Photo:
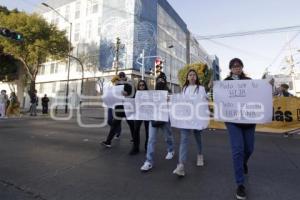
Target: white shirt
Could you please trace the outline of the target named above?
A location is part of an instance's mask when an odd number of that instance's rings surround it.
[[[184,88],[183,89],[182,93],[185,94],[201,94],[205,96],[206,96],[205,88],[202,86],[198,86],[198,90],[197,87],[197,85],[190,85]]]

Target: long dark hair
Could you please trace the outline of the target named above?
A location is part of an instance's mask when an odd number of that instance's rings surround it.
[[[196,86],[197,86],[195,91],[199,90],[199,86],[201,85],[197,72],[195,71],[197,70],[191,69],[187,72],[185,82],[183,86],[183,89],[184,93],[189,84],[188,77],[189,73],[194,72],[196,75],[196,83],[195,81]]]
[[[234,58],[230,60],[229,65],[229,69],[231,69],[235,63],[237,63],[241,65],[243,69],[244,66],[242,60],[238,58]],[[239,78],[242,78],[240,79],[247,77],[245,73],[244,74],[243,70],[239,76]],[[231,71],[229,75],[228,76],[228,77],[232,77],[233,73]]]
[[[145,80],[139,80],[137,84],[137,90],[141,90],[139,88],[139,84],[142,83],[144,83],[145,87],[144,91],[145,90],[148,90],[148,88],[147,84]]]

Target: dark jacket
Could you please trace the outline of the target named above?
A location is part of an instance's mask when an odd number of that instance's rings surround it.
[[[47,106],[49,101],[49,98],[47,97],[43,97],[42,100],[42,106]]]

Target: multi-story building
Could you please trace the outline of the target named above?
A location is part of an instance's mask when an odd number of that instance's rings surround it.
[[[81,79],[84,78],[84,85],[83,94],[92,95],[96,95],[95,85],[100,78],[108,81],[116,72],[116,68],[125,72],[129,78],[136,80],[141,77],[141,65],[137,62],[142,52],[144,52],[145,60],[144,64],[146,73],[145,77],[150,85],[152,78],[150,72],[153,68],[156,57],[162,58],[164,65],[163,69],[167,76],[169,82],[174,86],[178,86],[178,70],[188,63],[195,62],[204,62],[213,68],[213,62],[209,57],[207,53],[190,33],[186,24],[166,0],[50,0],[45,2],[52,7],[58,12],[64,16],[64,19],[51,9],[44,7],[43,10],[49,10],[41,14],[50,23],[56,24],[62,30],[66,30],[66,34],[71,36],[71,41],[73,48],[72,54],[83,62],[84,70],[82,71],[80,64],[72,59],[70,70],[66,61],[54,61],[50,60],[42,66],[36,81],[39,95],[46,93],[51,97],[61,96],[65,95],[68,79],[69,81],[69,95],[80,93],[81,89]],[[73,23],[70,35],[70,23]],[[69,79],[67,78],[68,70],[70,71]],[[76,100],[74,104],[79,103]],[[119,40],[117,45],[117,37]]]

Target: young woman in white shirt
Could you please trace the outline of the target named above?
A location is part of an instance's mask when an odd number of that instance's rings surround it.
[[[199,166],[203,166],[204,162],[202,152],[201,130],[189,129],[180,129],[180,133],[181,137],[180,142],[179,157],[179,161],[177,165],[177,168],[172,172],[175,174],[179,176],[185,176],[185,172],[184,167],[185,164],[187,159],[188,147],[189,146],[188,141],[189,135],[193,132],[197,145],[197,160],[196,165]],[[187,95],[193,94],[206,96],[205,87],[201,86],[199,78],[195,70],[194,69],[190,69],[187,74],[185,82],[182,89],[182,94]]]

